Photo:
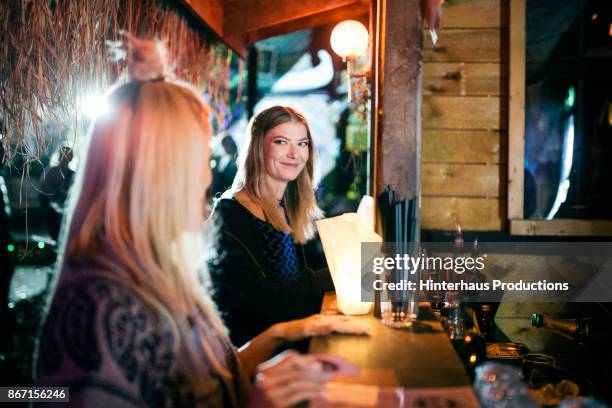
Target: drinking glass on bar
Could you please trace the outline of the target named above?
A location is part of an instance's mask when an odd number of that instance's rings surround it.
[[[381,319],[384,325],[394,328],[406,328],[411,326],[418,316],[419,307],[418,284],[420,271],[411,274],[409,269],[404,268],[402,269],[396,268],[386,275],[388,282],[398,283],[407,282],[412,282],[415,286],[415,290],[410,290],[406,288],[402,290],[387,291],[387,297],[381,300]],[[396,252],[400,253],[407,249],[403,247]]]
[[[474,390],[479,397],[483,408],[496,408],[500,407],[509,408],[529,408],[539,406],[527,396],[527,386],[521,380],[520,370],[516,367],[499,363],[490,362],[482,365],[476,368],[474,384]]]
[[[434,289],[430,289],[425,291],[424,295],[426,300],[430,302],[432,311],[440,318],[440,311],[443,306],[444,295],[441,290]],[[423,281],[430,281],[435,284],[440,282],[440,272],[435,269],[430,269],[421,271],[421,277]]]

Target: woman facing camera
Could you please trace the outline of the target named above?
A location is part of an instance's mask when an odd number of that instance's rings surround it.
[[[61,255],[59,281],[41,331],[37,353],[37,386],[70,386],[70,405],[75,406],[191,406],[232,407],[245,405],[250,397],[251,386],[249,378],[282,342],[342,329],[340,320],[321,316],[269,326],[238,352],[233,348],[224,325],[210,296],[205,262],[200,262],[193,257],[203,245],[200,228],[204,219],[205,193],[211,181],[208,110],[198,93],[189,85],[170,79],[161,47],[156,42],[132,40],[128,64],[131,81],[111,90],[107,97],[111,111],[93,123],[87,156],[72,193],[69,222]],[[320,395],[324,381],[335,375],[322,369],[330,358],[344,373],[352,369],[344,360],[327,356],[284,354],[262,365],[259,370],[256,399],[263,406],[286,406]]]
[[[307,122],[301,114],[289,107],[275,106],[260,112],[251,122],[246,145],[239,155],[238,172],[232,186],[216,203],[209,226],[216,232],[216,257],[209,262],[216,300],[235,344],[242,344],[255,334],[274,323],[303,317],[319,312],[324,291],[334,290],[324,257],[317,257],[311,241],[315,234],[314,221],[322,215],[314,196],[313,177],[315,152],[311,134]]]

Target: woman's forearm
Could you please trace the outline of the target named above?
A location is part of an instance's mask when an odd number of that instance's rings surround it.
[[[238,355],[243,366],[250,378],[253,376],[258,365],[272,357],[277,349],[284,342],[284,334],[283,323],[279,323],[273,325],[244,345],[238,350]]]

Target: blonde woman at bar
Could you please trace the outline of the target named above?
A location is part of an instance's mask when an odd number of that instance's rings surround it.
[[[36,383],[40,386],[69,386],[71,406],[104,407],[137,406],[195,406],[230,407],[247,405],[251,389],[249,377],[255,375],[257,366],[272,355],[281,342],[337,329],[338,320],[317,317],[275,325],[265,330],[238,352],[233,348],[224,325],[210,296],[205,264],[193,258],[204,243],[199,232],[204,216],[205,192],[211,181],[208,110],[198,93],[190,86],[170,78],[162,47],[156,42],[132,39],[128,55],[130,81],[111,90],[107,96],[110,112],[98,118],[92,127],[87,155],[71,195],[70,218],[66,228],[57,286],[40,333],[37,355]],[[343,360],[328,356],[308,356],[284,354],[260,366],[254,402],[263,406],[286,406],[319,396],[325,381],[335,374],[351,371],[351,366]],[[330,373],[323,370],[323,362],[331,359],[340,370]]]
[[[313,180],[315,161],[315,149],[308,123],[299,112],[287,106],[274,106],[261,112],[252,119],[247,134],[247,139],[238,159],[238,171],[231,188],[224,193],[216,203],[209,224],[217,233],[215,242],[216,257],[210,260],[209,265],[215,288],[215,299],[230,330],[230,335],[235,344],[242,344],[268,326],[279,322],[306,317],[320,310],[324,292],[335,290],[323,255],[318,255],[314,247],[315,221],[322,215],[315,198]],[[249,309],[248,315],[242,312]]]

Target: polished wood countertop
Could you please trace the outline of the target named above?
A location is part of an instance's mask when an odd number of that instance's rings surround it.
[[[344,357],[361,369],[362,373],[360,377],[346,379],[346,382],[384,386],[417,388],[426,387],[443,387],[470,386],[471,382],[447,335],[427,304],[421,303],[419,318],[409,329],[394,329],[383,325],[381,321],[372,315],[358,316],[353,317],[358,321],[370,324],[370,333],[365,336],[339,335],[338,334],[316,337],[311,340],[309,353],[328,353]],[[334,293],[327,293],[323,302],[322,313],[337,313]]]

